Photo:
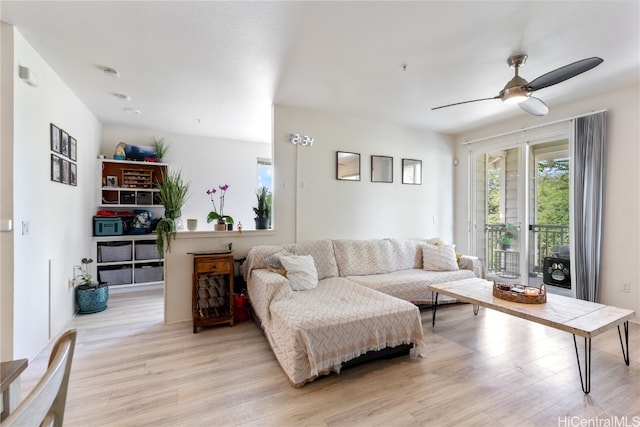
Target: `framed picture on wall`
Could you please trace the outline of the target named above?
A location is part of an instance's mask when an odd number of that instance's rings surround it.
[[[77,159],[77,142],[75,138],[71,137],[69,137],[69,158],[74,161],[78,160]]]
[[[61,131],[60,148],[60,153],[65,156],[69,157],[69,136],[65,131]]]
[[[360,181],[360,153],[344,152],[338,151],[336,161],[336,179],[341,180]]]
[[[69,172],[70,185],[75,186],[77,186],[77,164],[73,163],[70,163],[70,174]]]
[[[52,123],[50,125],[50,142],[51,150],[57,153],[60,153],[60,129]]]
[[[422,185],[422,161],[414,159],[402,159],[402,183],[405,184]]]
[[[65,159],[61,159],[61,182],[64,184],[69,184],[70,182],[69,176],[70,172],[70,162]]]
[[[389,156],[385,156],[371,155],[371,182],[393,183],[393,157]]]
[[[51,154],[51,180],[55,182],[61,182],[61,158],[53,154]]]

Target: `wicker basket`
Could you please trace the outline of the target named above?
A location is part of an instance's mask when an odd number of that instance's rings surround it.
[[[541,304],[546,303],[546,291],[544,283],[539,288],[523,285],[518,285],[496,284],[494,281],[493,290],[493,296],[505,300],[519,303],[532,304]]]

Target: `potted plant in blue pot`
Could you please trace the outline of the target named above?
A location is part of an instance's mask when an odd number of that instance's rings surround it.
[[[103,311],[107,308],[107,304],[109,295],[109,288],[107,284],[101,284],[93,279],[92,275],[89,271],[89,265],[94,261],[90,258],[82,258],[81,265],[75,265],[76,273],[75,281],[77,285],[75,295],[79,314],[89,314]]]

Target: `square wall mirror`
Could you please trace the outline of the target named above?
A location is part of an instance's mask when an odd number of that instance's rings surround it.
[[[409,159],[402,159],[402,184],[408,184],[421,185],[422,181],[422,172],[421,167],[422,163],[421,160]]]
[[[393,183],[393,157],[372,155],[371,158],[371,182]]]
[[[336,161],[337,165],[336,170],[336,179],[341,180],[360,181],[360,153],[355,153],[338,151]]]

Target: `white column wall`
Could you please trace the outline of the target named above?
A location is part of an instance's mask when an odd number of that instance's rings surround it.
[[[20,34],[14,28],[13,103],[13,133],[9,141],[3,140],[3,146],[10,143],[13,148],[13,176],[2,175],[13,183],[13,200],[2,200],[13,207],[13,274],[3,271],[3,287],[13,287],[13,331],[7,331],[3,325],[3,345],[9,340],[13,345],[11,358],[31,358],[46,346],[50,340],[63,330],[75,313],[74,290],[70,284],[75,267],[83,256],[90,256],[92,206],[87,201],[92,200],[94,192],[94,170],[101,129],[100,123]],[[50,122],[77,138],[77,187],[50,181]],[[18,77],[19,65],[28,67],[37,77],[38,87],[29,86]],[[29,234],[22,234],[22,223],[29,223]]]

